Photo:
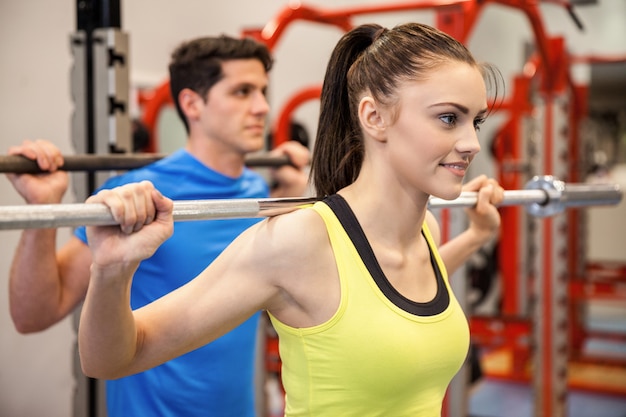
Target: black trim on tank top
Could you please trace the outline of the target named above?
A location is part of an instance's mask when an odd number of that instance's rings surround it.
[[[435,273],[437,284],[437,292],[434,298],[430,301],[422,303],[413,301],[400,294],[391,284],[383,272],[365,235],[352,210],[343,197],[337,194],[325,197],[324,201],[333,211],[354,245],[361,258],[375,282],[384,295],[396,306],[409,313],[419,316],[432,316],[442,313],[448,307],[450,300],[441,272],[435,259],[430,244],[427,239],[430,256],[431,264]]]

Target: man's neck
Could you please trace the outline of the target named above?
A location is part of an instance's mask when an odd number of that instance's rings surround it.
[[[191,154],[202,163],[213,170],[226,176],[234,178],[238,177],[242,174],[245,164],[245,155],[228,148],[217,146],[212,146],[206,143],[200,144],[189,139],[185,148]]]

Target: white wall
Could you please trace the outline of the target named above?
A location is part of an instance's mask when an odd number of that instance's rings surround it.
[[[69,130],[72,105],[70,98],[69,75],[72,62],[68,38],[75,29],[75,2],[68,0],[0,0],[0,152],[26,138],[47,138],[53,140],[67,153],[71,153]],[[11,257],[18,240],[18,232],[0,232],[3,250],[0,256],[0,415],[7,417],[29,417],[33,416],[64,417],[71,415],[73,382],[72,365],[75,336],[70,319],[38,335],[23,336],[15,333],[8,314],[7,279]],[[236,35],[245,27],[262,27],[288,2],[279,0],[231,0],[227,2],[200,0],[122,0],[122,27],[130,36],[131,80],[137,83],[155,83],[164,79],[170,51],[184,39],[223,32]],[[321,81],[327,56],[341,33],[338,29],[300,22],[289,29],[275,51],[277,62],[272,76],[271,99],[276,113],[286,98],[297,89]],[[553,5],[542,6],[550,34],[566,36],[568,48],[578,53],[626,53],[626,3],[622,0],[599,0],[600,5],[580,7],[579,13],[586,26],[586,32],[580,34],[563,10]],[[533,39],[524,18],[517,12],[498,6],[488,6],[470,40],[470,47],[480,59],[491,61],[501,68],[507,80],[521,68],[524,43]],[[355,22],[374,21],[389,25],[415,19],[432,24],[432,14],[421,12],[359,17]],[[319,0],[311,4],[332,9],[352,5],[376,4],[381,2],[358,0]],[[20,200],[4,177],[0,177],[0,204],[21,204]],[[310,103],[297,112],[313,135],[317,103]],[[68,236],[65,230],[60,243]]]
[[[71,1],[38,1],[26,2],[2,0],[0,4],[0,98],[1,153],[24,138],[48,137],[65,150],[69,151],[69,116],[71,108],[68,83],[70,60],[68,37],[72,30],[73,20],[73,6]],[[22,336],[16,333],[9,318],[7,292],[9,265],[19,234],[15,232],[1,232],[2,251],[0,255],[0,397],[0,415],[10,417],[48,415],[56,417],[69,417],[73,386],[72,363],[74,336],[69,319],[41,334]],[[0,181],[0,205],[21,204],[21,200],[2,175]]]

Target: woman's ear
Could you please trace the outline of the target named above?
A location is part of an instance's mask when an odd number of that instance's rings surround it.
[[[375,100],[369,96],[364,96],[359,103],[358,113],[362,129],[369,135],[375,139],[381,141],[386,141],[386,126],[383,114]]]
[[[188,88],[185,88],[180,91],[178,95],[178,100],[181,110],[185,114],[188,121],[193,120],[198,117],[201,112],[202,106],[204,102],[198,93]]]

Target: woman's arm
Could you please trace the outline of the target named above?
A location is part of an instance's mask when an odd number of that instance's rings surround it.
[[[296,245],[288,239],[276,239],[276,219],[263,221],[245,231],[212,263],[198,276],[187,284],[146,306],[133,312],[130,308],[130,286],[133,274],[141,259],[150,256],[169,235],[172,226],[171,201],[163,197],[148,185],[139,186],[135,184],[115,189],[113,195],[100,196],[95,202],[105,198],[114,212],[127,214],[131,221],[124,215],[114,215],[124,226],[89,228],[88,233],[93,260],[91,282],[81,316],[79,331],[79,348],[82,367],[85,375],[105,379],[114,379],[146,370],[201,346],[219,337],[243,322],[258,310],[274,304],[282,295],[274,280],[287,268],[284,261],[273,261]],[[141,226],[150,217],[150,205],[155,209],[154,221],[147,225]],[[121,205],[120,199],[131,203]]]
[[[442,245],[438,250],[450,276],[461,266],[479,249],[497,235],[500,225],[500,216],[496,206],[503,200],[503,190],[496,181],[483,175],[473,179],[464,186],[464,191],[478,191],[478,200],[476,206],[466,210],[469,220],[469,227],[462,233]]]
[[[114,218],[120,226],[87,227],[87,235],[92,258],[90,282],[82,312],[79,328],[79,350],[83,369],[86,374],[109,379],[118,377],[121,370],[128,366],[141,348],[142,332],[136,329],[133,315],[130,309],[130,288],[133,275],[141,260],[151,256],[161,243],[169,237],[173,230],[172,201],[162,196],[148,181],[102,191],[88,199],[86,203],[103,203],[109,207]]]

